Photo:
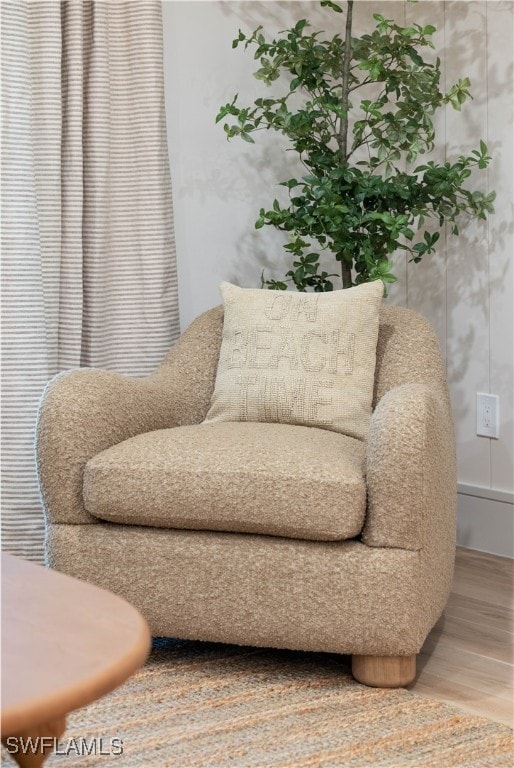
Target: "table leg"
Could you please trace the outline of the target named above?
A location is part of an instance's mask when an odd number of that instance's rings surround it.
[[[54,740],[60,738],[65,730],[66,725],[65,716],[9,737],[2,738],[2,742],[11,756],[21,768],[40,768],[48,755],[54,749]]]

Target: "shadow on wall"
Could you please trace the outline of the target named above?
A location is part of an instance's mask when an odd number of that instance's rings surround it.
[[[452,362],[447,371],[448,383],[452,393],[452,413],[454,422],[459,423],[470,413],[472,407],[464,396],[466,390],[466,386],[459,386],[464,379],[473,351],[473,347],[475,336],[475,330],[471,325],[465,333],[457,336],[449,332],[450,341],[448,342],[447,355]]]
[[[317,0],[307,2],[298,0],[281,2],[258,2],[254,0],[250,3],[242,1],[243,2],[224,2],[221,6],[223,15],[229,18],[234,18],[246,26],[250,26],[252,30],[260,25],[271,32],[275,33],[284,29],[302,18],[306,18],[320,26],[323,30],[323,24],[327,25],[327,18],[330,19],[330,10],[322,8]],[[341,28],[344,28],[344,15],[339,15],[342,20]],[[330,35],[336,33],[331,31]]]
[[[254,205],[253,216],[237,243],[237,262],[234,266],[230,279],[237,284],[241,280],[241,273],[259,288],[262,271],[269,278],[282,279],[291,267],[291,257],[282,247],[288,240],[288,234],[269,226],[257,231],[254,226],[261,207],[270,210],[275,197],[285,206],[288,198],[287,190],[278,182],[294,177],[299,177],[305,173],[305,169],[298,162],[294,153],[286,153],[282,147],[277,159],[277,144],[263,141],[259,138],[261,143],[260,147],[252,147],[253,153],[245,153],[245,182],[250,190],[259,189],[258,195],[245,196],[245,200],[251,200]],[[336,271],[337,277],[333,279],[335,287],[341,287],[338,271],[338,266],[330,254],[322,254],[320,260],[323,269],[331,273]]]
[[[261,206],[271,206],[274,197],[280,197],[286,191],[278,184],[282,179],[286,179],[299,172],[297,163],[285,150],[285,144],[278,148],[276,142],[271,143],[268,136],[259,136],[255,145],[244,144],[240,139],[234,138],[228,143],[223,132],[223,121],[214,126],[222,146],[219,155],[221,161],[215,165],[210,163],[207,171],[201,162],[197,169],[189,173],[188,178],[181,183],[181,195],[192,197],[203,203],[210,202],[214,193],[223,200],[229,200],[251,202],[255,204],[255,221]],[[264,189],[270,191],[259,194],[259,198],[255,198],[255,189]]]

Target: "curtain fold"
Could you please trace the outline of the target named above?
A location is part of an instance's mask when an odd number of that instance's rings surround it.
[[[49,378],[61,370],[77,367],[99,367],[139,376],[146,375],[157,365],[179,334],[177,284],[171,188],[167,148],[163,86],[161,5],[159,0],[32,2],[28,0],[2,0],[2,547],[33,560],[42,560],[44,531],[33,457],[34,424],[40,395]]]

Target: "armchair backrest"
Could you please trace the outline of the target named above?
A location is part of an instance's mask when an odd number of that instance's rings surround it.
[[[384,304],[381,310],[373,406],[393,387],[408,383],[419,383],[432,384],[446,393],[447,389],[444,369],[437,339],[429,323],[422,317],[411,310]],[[176,405],[177,425],[200,423],[206,416],[215,382],[223,325],[223,308],[218,306],[202,314],[189,326],[152,376],[167,379],[167,389]]]

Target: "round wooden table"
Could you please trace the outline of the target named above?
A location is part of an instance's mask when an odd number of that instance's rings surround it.
[[[150,650],[151,638],[147,623],[137,610],[121,598],[105,590],[2,552],[2,685],[1,734],[3,743],[19,765],[25,768],[38,768],[64,731],[66,714],[89,703],[117,687],[144,663]]]

